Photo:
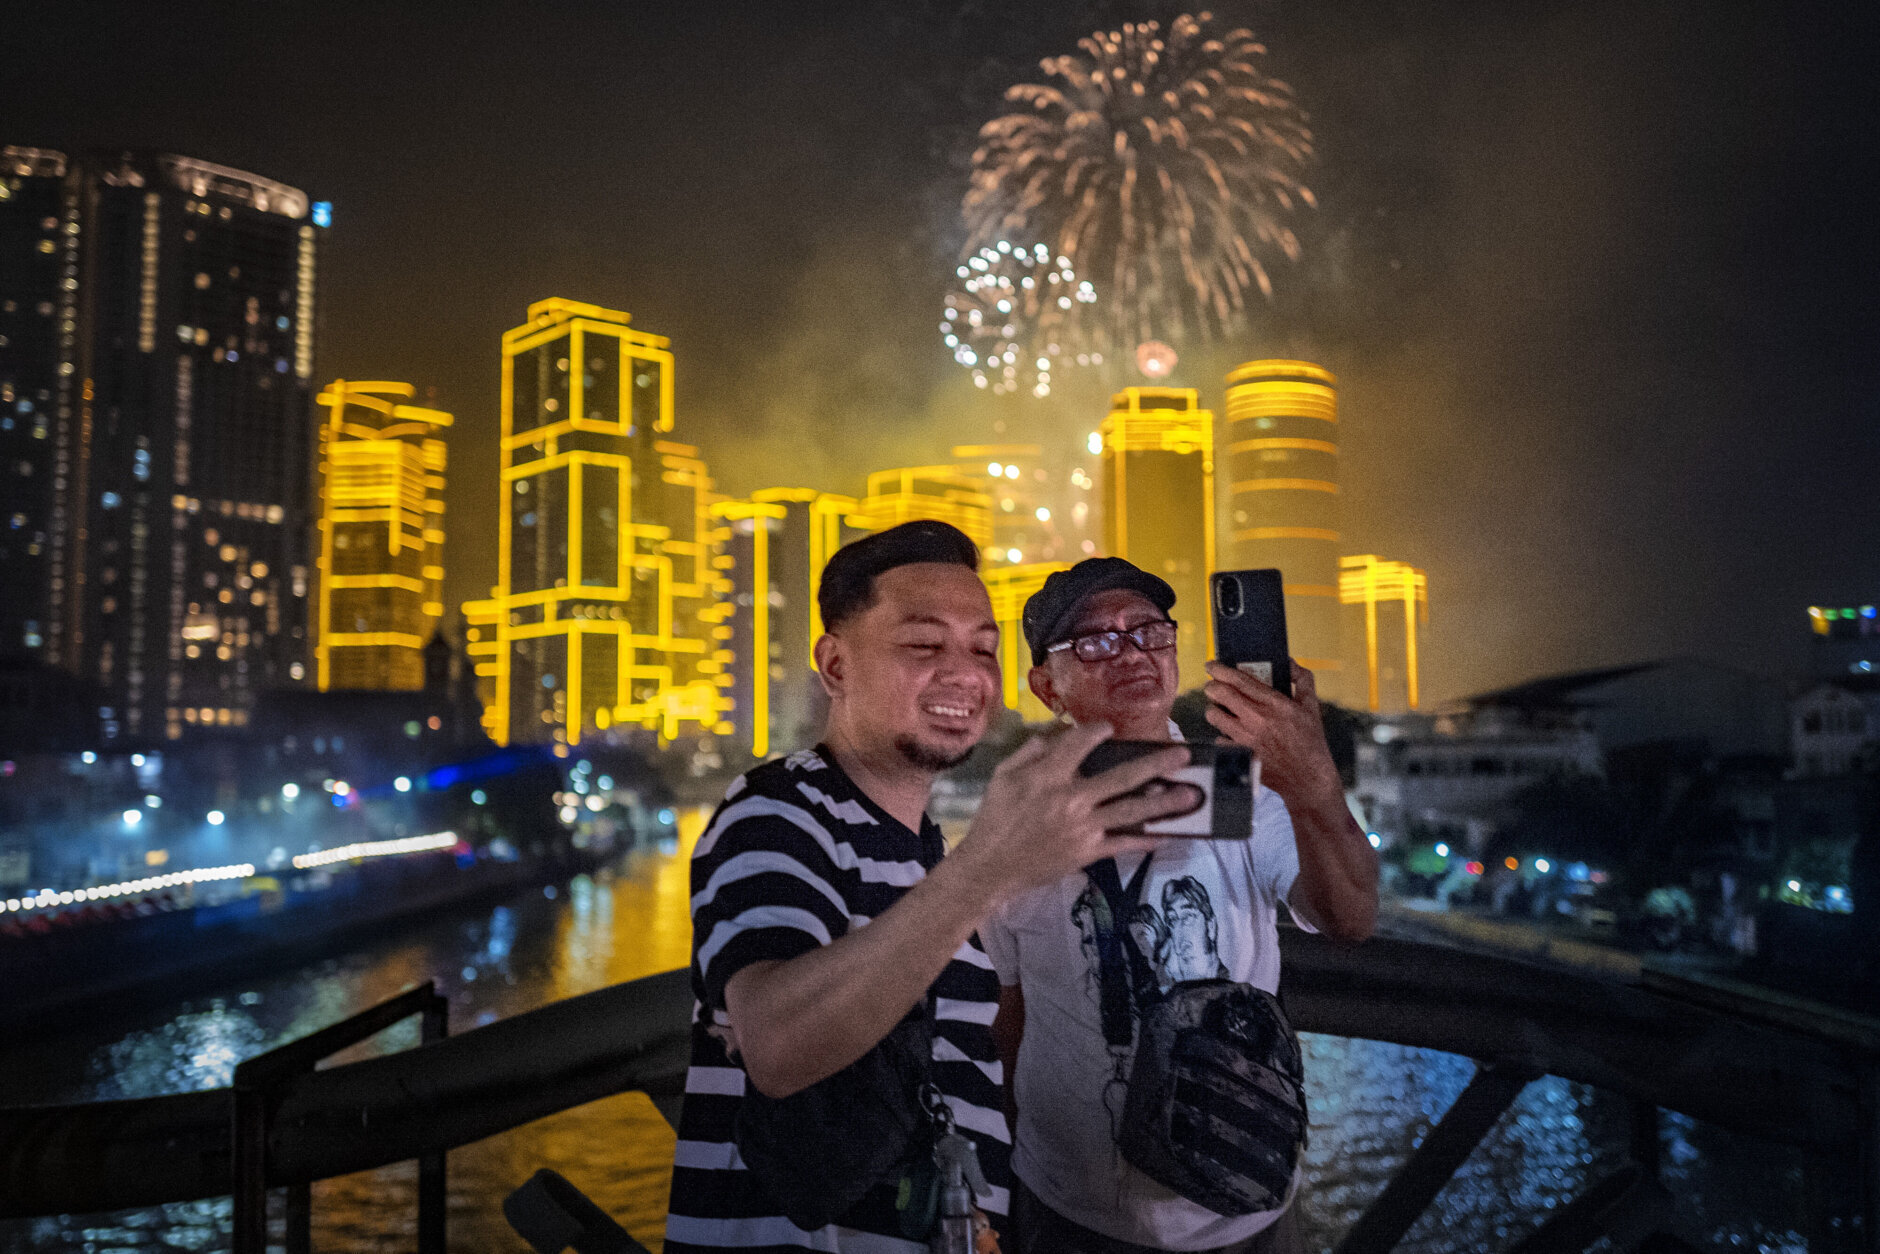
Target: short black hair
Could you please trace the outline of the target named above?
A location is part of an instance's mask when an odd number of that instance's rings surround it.
[[[922,563],[956,564],[977,572],[980,552],[972,540],[956,527],[934,520],[915,520],[865,537],[840,548],[824,567],[818,587],[818,605],[824,630],[832,631],[848,619],[870,608],[875,603],[875,581],[881,574],[901,566]]]

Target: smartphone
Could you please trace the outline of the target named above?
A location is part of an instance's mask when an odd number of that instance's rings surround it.
[[[1145,823],[1140,830],[1145,834],[1207,839],[1246,840],[1251,833],[1254,784],[1258,781],[1259,765],[1246,748],[1231,744],[1190,744],[1191,763],[1160,778],[1165,781],[1193,785],[1199,795],[1196,805],[1183,813]],[[1141,756],[1168,749],[1171,743],[1109,740],[1096,746],[1080,764],[1080,774],[1093,776]],[[1127,796],[1145,793],[1159,781],[1151,781]]]
[[[1285,620],[1282,576],[1278,568],[1216,572],[1209,578],[1217,659],[1250,674],[1288,697],[1292,695],[1292,672]]]

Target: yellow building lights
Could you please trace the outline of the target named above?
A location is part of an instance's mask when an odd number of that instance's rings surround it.
[[[858,503],[851,517],[852,525],[867,531],[883,530],[910,521],[922,519],[949,523],[968,535],[984,552],[993,543],[992,500],[980,487],[976,478],[951,465],[887,469],[869,475],[867,496]]]
[[[531,305],[527,322],[503,336],[498,581],[489,600],[464,607],[479,635],[470,648],[480,667],[495,666],[489,731],[498,742],[578,743],[586,732],[621,727],[645,728],[664,740],[721,729],[728,702],[718,681],[725,669],[708,644],[725,609],[711,597],[710,478],[695,448],[660,438],[673,428],[673,358],[665,338],[631,330],[627,313],[555,298]]]
[[[411,385],[399,382],[334,380],[316,398],[328,411],[320,436],[319,582],[315,645],[316,678],[319,689],[419,689],[423,683],[422,650],[441,619],[445,444],[436,434],[453,422],[450,413],[404,403],[416,393]]]
[[[1405,637],[1406,697],[1409,708],[1418,709],[1419,699],[1418,623],[1428,624],[1427,578],[1425,572],[1401,562],[1383,560],[1372,554],[1340,558],[1339,595],[1342,605],[1363,604],[1365,612],[1368,708],[1375,713],[1380,707],[1377,612],[1379,601],[1400,601],[1404,611]]]
[[[770,544],[773,522],[781,522],[789,512],[781,502],[735,501],[716,502],[710,509],[714,518],[728,523],[728,530],[749,539],[743,579],[719,580],[718,592],[729,593],[734,617],[742,610],[746,633],[743,663],[733,680],[742,679],[749,707],[744,713],[753,756],[763,758],[770,754],[771,612],[773,607]]]
[[[1066,563],[1055,562],[997,567],[985,570],[984,577],[1000,633],[1000,657],[1004,703],[1030,722],[1049,721],[1053,714],[1030,690],[1027,678],[1031,665],[1030,653],[1023,636],[1022,615],[1025,602],[1041,588],[1050,573],[1068,568]]]
[[[1215,566],[1215,530],[1213,414],[1200,406],[1194,389],[1133,387],[1116,394],[1092,447],[1100,443],[1103,469],[1104,552],[1124,558],[1168,581],[1178,597],[1174,615],[1180,625],[1177,647],[1183,681],[1192,686],[1204,682],[1203,663],[1213,654],[1207,578]]]
[[[1338,381],[1329,370],[1308,361],[1268,360],[1247,362],[1227,375],[1227,429],[1222,433],[1221,454],[1228,475],[1228,564],[1241,569],[1278,567],[1286,589],[1286,628],[1294,656],[1319,675],[1319,693],[1340,696],[1336,672],[1341,670],[1338,623]]]

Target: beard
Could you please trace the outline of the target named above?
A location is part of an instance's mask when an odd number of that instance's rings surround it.
[[[936,772],[945,771],[966,761],[973,751],[971,746],[958,753],[950,753],[922,743],[910,734],[895,739],[894,747],[908,763],[920,770]]]

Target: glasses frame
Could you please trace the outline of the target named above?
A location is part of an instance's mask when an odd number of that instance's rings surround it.
[[[1144,654],[1161,652],[1176,647],[1179,636],[1172,636],[1166,645],[1149,646],[1140,639],[1140,634],[1148,629],[1166,626],[1173,628],[1179,626],[1173,618],[1163,618],[1142,623],[1126,631],[1112,629],[1083,633],[1049,645],[1044,651],[1048,655],[1069,649],[1077,660],[1086,664],[1098,664],[1122,656],[1124,640]],[[1116,642],[1114,651],[1095,658],[1085,658],[1076,646],[1087,640],[1097,640],[1109,637]]]

